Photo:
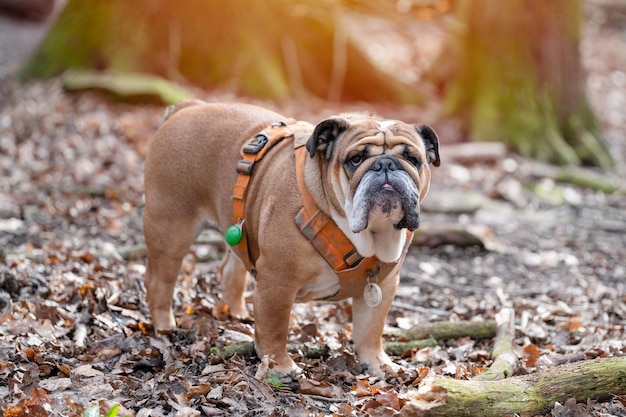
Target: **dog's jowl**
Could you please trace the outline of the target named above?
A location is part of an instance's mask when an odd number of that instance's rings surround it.
[[[428,192],[430,180],[430,165],[439,166],[439,147],[437,134],[427,125],[415,125],[361,113],[338,114],[314,125],[289,119],[272,111],[244,104],[210,104],[193,99],[174,106],[153,140],[145,165],[145,198],[144,230],[147,246],[147,267],[145,283],[152,320],[156,331],[172,330],[176,325],[172,309],[173,293],[182,259],[205,223],[227,234],[229,246],[219,270],[224,300],[233,315],[244,317],[249,315],[243,297],[247,276],[254,276],[255,286],[253,301],[256,349],[260,357],[268,355],[279,374],[299,370],[286,351],[290,311],[293,303],[313,300],[332,301],[348,298],[353,300],[353,340],[360,359],[374,373],[381,373],[383,364],[392,370],[397,368],[383,351],[382,332],[399,280],[399,272],[414,230],[419,227],[420,204]]]

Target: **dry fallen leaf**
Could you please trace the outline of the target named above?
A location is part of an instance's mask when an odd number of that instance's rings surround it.
[[[327,381],[316,381],[308,379],[303,379],[298,381],[299,385],[298,392],[302,394],[313,395],[317,395],[322,397],[333,398],[339,398],[344,394],[342,389],[338,386],[332,384]]]

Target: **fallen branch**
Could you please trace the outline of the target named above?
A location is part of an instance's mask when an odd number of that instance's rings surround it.
[[[212,364],[220,363],[236,355],[243,357],[257,357],[253,342],[244,342],[239,344],[227,345],[221,348],[217,347],[212,347],[209,352],[209,359]],[[428,347],[433,347],[437,345],[437,341],[431,338],[421,340],[414,340],[406,342],[389,342],[385,343],[385,349],[388,354],[397,356],[402,354],[407,351],[414,349],[420,349]],[[287,350],[291,353],[297,353],[308,359],[315,359],[327,356],[330,352],[330,348],[325,344],[309,344],[304,343],[300,344],[287,344]]]
[[[253,342],[243,342],[237,344],[227,345],[221,348],[216,346],[211,347],[209,354],[209,359],[210,363],[214,364],[221,363],[231,358],[236,355],[242,357],[255,357],[256,353]]]
[[[474,339],[480,339],[491,338],[495,336],[497,326],[496,321],[489,320],[487,321],[461,321],[435,322],[420,324],[409,329],[388,334],[388,336],[398,337],[410,340],[417,340],[429,338],[440,340],[453,339],[461,337],[471,337]]]
[[[422,225],[416,230],[412,241],[412,245],[431,247],[435,247],[443,245],[453,245],[459,247],[464,247],[477,246],[490,251],[498,251],[502,250],[502,246],[489,227],[482,225],[469,225],[454,223],[431,223]]]
[[[145,244],[140,244],[136,245],[132,245],[128,246],[118,247],[116,249],[119,254],[123,259],[128,260],[140,259],[146,256],[147,248]]]
[[[242,357],[256,357],[257,355],[253,342],[244,342],[222,347],[212,347],[209,352],[209,359],[212,364],[220,363],[236,355]],[[330,350],[328,346],[324,344],[304,344],[288,344],[287,349],[290,353],[297,353],[301,354],[308,359],[316,359],[328,355]]]
[[[567,183],[584,188],[603,192],[609,195],[619,189],[619,185],[617,179],[609,176],[605,173],[601,173],[587,168],[572,166],[560,167],[538,163],[529,164],[528,173],[530,177],[537,178],[551,178],[558,182]]]
[[[452,339],[462,337],[471,337],[475,339],[492,338],[496,333],[496,321],[486,321],[478,322],[461,321],[457,322],[436,322],[417,325],[408,330],[399,331],[385,334],[385,337],[397,340],[385,342],[385,350],[388,354],[398,356],[410,350],[436,346],[438,340]],[[252,342],[244,342],[222,347],[212,347],[209,353],[210,361],[217,364],[236,355],[243,357],[255,357],[256,353]],[[302,354],[306,359],[314,359],[329,355],[330,349],[324,344],[303,344],[291,344],[287,346],[289,352]]]
[[[385,342],[385,352],[390,355],[396,356],[400,356],[406,352],[415,349],[423,349],[427,347],[433,347],[437,346],[437,340],[430,338],[425,339],[408,341],[409,342]]]
[[[583,361],[546,369],[533,374],[503,379],[498,381],[458,380],[442,376],[430,375],[424,379],[418,390],[409,393],[407,402],[399,414],[404,417],[459,416],[478,415],[482,416],[523,415],[533,415],[546,413],[558,402],[563,403],[572,397],[580,402],[589,399],[603,400],[612,396],[626,394],[626,357],[616,357]]]
[[[492,356],[493,362],[489,369],[473,378],[475,381],[491,381],[500,380],[512,376],[515,370],[519,365],[519,360],[513,349],[513,341],[515,337],[515,330],[514,323],[515,315],[513,309],[506,307],[496,314],[497,331],[492,352]]]

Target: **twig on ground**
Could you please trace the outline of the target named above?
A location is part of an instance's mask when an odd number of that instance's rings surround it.
[[[515,370],[519,365],[519,360],[513,349],[513,341],[515,337],[515,331],[514,322],[515,314],[512,308],[506,307],[496,314],[496,320],[497,328],[492,355],[493,363],[486,371],[474,377],[474,380],[481,381],[491,381],[503,379],[512,376]]]

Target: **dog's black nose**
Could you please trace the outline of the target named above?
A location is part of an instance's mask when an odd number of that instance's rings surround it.
[[[394,158],[386,156],[382,156],[375,161],[370,170],[379,171],[394,171],[400,169],[400,165],[398,163]]]

